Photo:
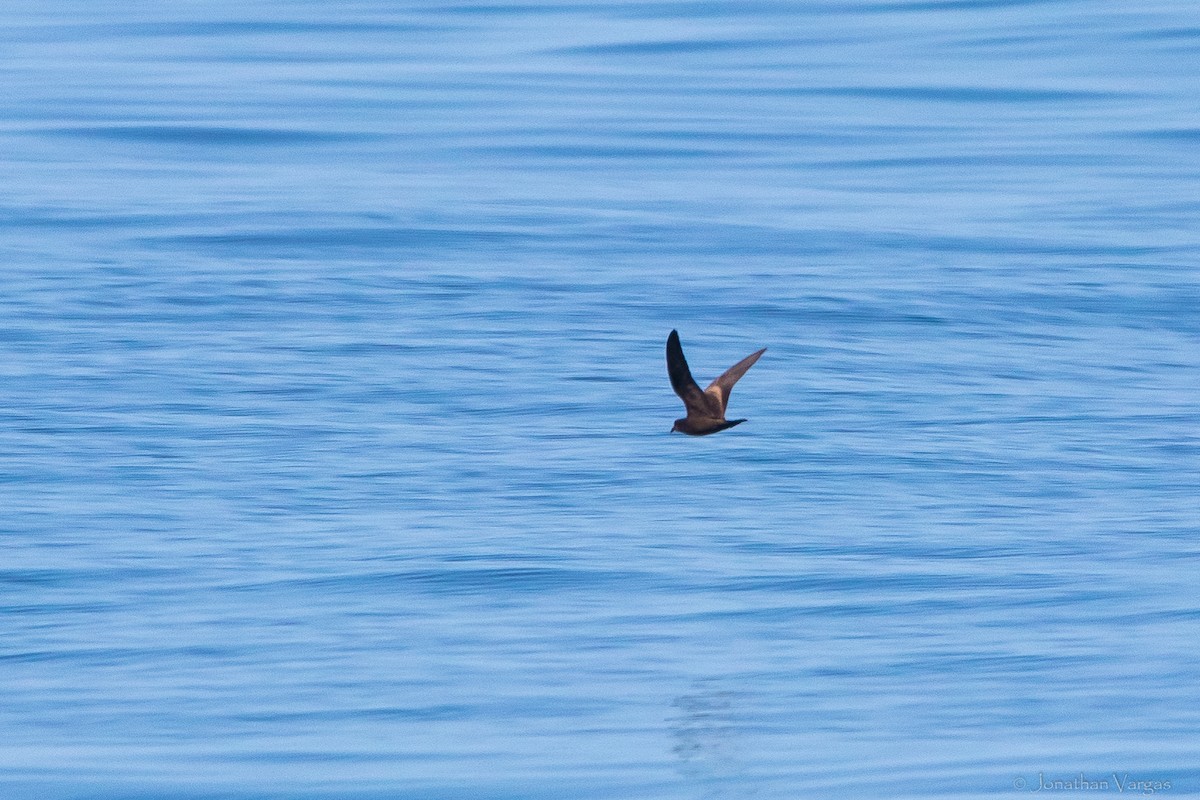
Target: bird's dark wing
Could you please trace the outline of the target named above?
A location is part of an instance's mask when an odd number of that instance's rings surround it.
[[[738,362],[720,376],[705,390],[705,394],[718,402],[722,418],[728,405],[729,396],[734,385],[756,362],[767,349],[763,348]]]
[[[709,399],[701,390],[693,378],[683,353],[677,330],[672,330],[666,343],[666,356],[669,378],[674,391],[683,400],[689,417],[713,417]]]

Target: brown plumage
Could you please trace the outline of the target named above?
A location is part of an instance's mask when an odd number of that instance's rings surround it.
[[[672,430],[691,435],[706,435],[735,426],[747,420],[726,420],[725,415],[730,393],[734,385],[765,352],[764,348],[744,358],[721,375],[702,392],[693,378],[683,353],[677,330],[672,330],[667,340],[666,355],[669,378],[675,392],[685,403],[687,417],[675,421]]]

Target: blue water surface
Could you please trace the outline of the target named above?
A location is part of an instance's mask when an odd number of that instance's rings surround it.
[[[271,0],[140,4],[14,0],[0,33],[0,657],[0,797],[235,800],[630,798],[971,798],[1031,794],[1200,796],[1200,312],[1200,12],[1191,0],[571,1],[498,3]],[[664,341],[674,327],[702,384],[754,349],[769,348],[732,394],[739,427],[705,439],[667,433],[682,407],[665,378]]]

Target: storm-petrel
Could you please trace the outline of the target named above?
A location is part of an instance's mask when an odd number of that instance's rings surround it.
[[[683,353],[677,330],[672,330],[666,343],[666,356],[669,378],[674,391],[685,403],[687,417],[675,421],[671,430],[697,436],[710,434],[738,425],[746,419],[726,420],[725,413],[731,391],[734,385],[763,354],[766,348],[753,353],[731,367],[702,391],[693,378]]]

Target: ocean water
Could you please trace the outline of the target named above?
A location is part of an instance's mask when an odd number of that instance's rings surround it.
[[[555,1],[490,4],[199,0],[161,5],[11,1],[0,46],[0,797],[237,800],[620,798],[721,799],[1200,795],[1200,82],[1200,12],[1191,0]],[[682,407],[665,378],[664,339],[675,327],[701,384],[752,350],[769,349],[733,392],[730,413],[749,422],[710,438],[667,433]]]

